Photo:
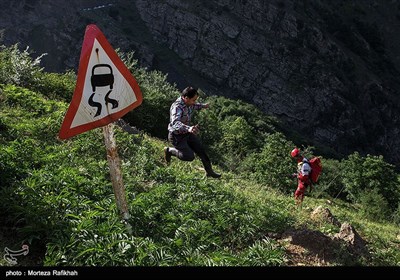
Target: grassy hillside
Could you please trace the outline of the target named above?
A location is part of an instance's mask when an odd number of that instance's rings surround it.
[[[0,89],[0,178],[1,246],[19,250],[22,244],[30,244],[30,255],[18,259],[21,265],[68,266],[173,266],[177,265],[202,266],[275,266],[298,265],[400,265],[399,229],[396,223],[396,210],[391,210],[390,218],[376,220],[366,213],[362,202],[352,203],[341,195],[342,182],[335,176],[340,163],[324,158],[325,173],[315,191],[305,198],[303,209],[295,209],[292,196],[297,183],[285,176],[296,167],[287,154],[293,143],[280,134],[267,116],[256,118],[258,112],[241,103],[226,99],[210,98],[211,108],[207,114],[200,114],[197,120],[209,126],[215,125],[214,130],[206,130],[209,138],[204,138],[211,151],[226,149],[219,153],[213,153],[216,169],[223,172],[222,180],[206,179],[199,160],[188,163],[174,159],[169,167],[164,164],[162,149],[167,142],[150,134],[153,128],[150,123],[143,137],[126,133],[118,127],[114,127],[118,150],[122,163],[123,178],[131,217],[127,224],[123,222],[117,209],[111,184],[101,127],[64,141],[58,140],[57,135],[72,94],[74,79],[73,73],[61,74],[44,73],[31,64],[31,78],[22,83],[3,80]],[[351,223],[367,244],[369,255],[353,255],[345,246],[332,249],[333,258],[328,261],[306,248],[299,253],[294,250],[300,248],[283,237],[285,232],[307,230],[331,237],[339,231],[339,226],[310,218],[311,212],[319,205],[326,206],[339,221]],[[145,101],[142,108],[156,107],[150,100],[160,101],[156,95],[167,100],[178,93],[177,89],[167,83],[161,73],[144,71],[136,68],[134,72],[142,89]],[[168,118],[168,111],[162,111],[167,104],[161,104],[157,116]],[[235,128],[252,130],[251,136],[238,134]],[[242,145],[251,145],[255,148],[235,153]],[[129,113],[146,115],[153,113],[142,109]],[[135,125],[140,127],[140,118],[130,117]],[[254,135],[265,138],[259,143],[253,141]],[[10,65],[0,60],[3,71]],[[0,265],[9,265],[3,259]],[[355,157],[361,162],[369,160]],[[347,159],[343,162],[351,163],[353,159]]]

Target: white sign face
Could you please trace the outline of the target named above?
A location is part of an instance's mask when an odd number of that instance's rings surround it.
[[[124,109],[128,107],[137,100],[135,94],[127,81],[119,71],[105,52],[99,42],[95,39],[92,52],[91,53],[87,69],[81,102],[71,125],[71,128],[85,124],[103,118],[108,115]]]
[[[120,59],[99,29],[94,25],[89,25],[86,29],[85,37],[83,43],[77,82],[73,97],[60,131],[59,136],[62,140],[94,128],[106,125],[118,119],[131,110],[141,104],[142,100],[142,95],[140,89],[131,73]]]

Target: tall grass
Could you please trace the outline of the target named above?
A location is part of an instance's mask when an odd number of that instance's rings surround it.
[[[286,265],[288,260],[284,245],[268,237],[280,234],[290,228],[308,228],[321,231],[327,235],[334,235],[339,229],[335,226],[310,220],[311,211],[319,205],[326,205],[341,222],[350,221],[367,241],[372,258],[357,262],[366,265],[399,265],[398,226],[389,219],[383,222],[375,221],[366,215],[362,204],[335,199],[330,196],[345,188],[340,180],[332,184],[341,162],[329,161],[326,177],[321,177],[321,189],[318,195],[306,197],[303,210],[295,209],[292,195],[297,183],[284,177],[293,167],[287,152],[293,143],[271,127],[274,122],[267,118],[259,117],[245,104],[214,98],[215,111],[209,111],[214,120],[225,122],[222,130],[209,130],[203,140],[209,141],[211,151],[219,147],[215,141],[224,140],[229,165],[215,165],[215,169],[222,169],[223,176],[221,180],[205,179],[199,159],[189,163],[173,159],[169,167],[163,161],[162,147],[166,144],[164,139],[158,139],[146,133],[141,137],[131,135],[116,127],[115,131],[130,215],[129,221],[123,221],[115,203],[101,130],[95,129],[76,136],[69,140],[60,141],[57,136],[73,86],[71,72],[59,77],[45,73],[24,53],[20,54],[13,48],[0,57],[0,68],[4,71],[12,61],[3,58],[10,54],[27,61],[32,73],[24,83],[3,77],[0,89],[0,210],[4,218],[0,221],[8,227],[18,229],[18,238],[31,245],[46,248],[43,265],[150,266],[275,266]],[[164,101],[176,94],[177,90],[165,82],[165,76],[157,72],[147,75],[145,71],[139,70],[143,92],[151,96],[146,108],[157,108],[158,95],[163,95]],[[246,152],[243,148],[240,154],[235,155],[236,144],[249,145],[246,135],[235,136],[229,125],[228,119],[234,120],[236,128],[254,129],[258,136],[257,144]],[[359,174],[350,170],[347,174],[347,184],[351,183],[351,191],[358,186],[352,174]],[[399,182],[394,172],[387,180],[395,186]],[[145,117],[153,112],[142,110],[139,115]],[[208,115],[199,115],[199,120],[206,120]],[[348,166],[354,165],[350,157],[346,162]],[[346,264],[346,260],[337,260],[337,264]],[[137,123],[141,120],[130,116],[131,120]],[[215,153],[214,161],[222,159]],[[160,111],[158,117],[169,112]],[[155,124],[148,132],[158,128]],[[390,190],[392,194],[398,194],[397,190]],[[375,173],[371,172],[369,176],[374,179]]]

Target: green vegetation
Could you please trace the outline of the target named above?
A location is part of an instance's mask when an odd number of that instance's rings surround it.
[[[327,223],[310,221],[310,212],[319,205],[327,205],[340,222],[349,221],[367,242],[371,257],[346,257],[334,259],[333,265],[400,265],[400,255],[398,235],[400,201],[399,174],[381,157],[369,156],[363,157],[356,153],[341,161],[323,158],[324,171],[314,191],[305,200],[303,210],[295,210],[292,196],[296,186],[295,181],[287,176],[295,171],[296,165],[288,154],[295,144],[280,131],[278,121],[257,111],[254,107],[243,102],[213,96],[203,99],[211,104],[211,108],[198,114],[195,121],[200,123],[203,138],[218,169],[223,169],[223,180],[204,179],[200,161],[182,162],[175,159],[169,167],[165,165],[162,157],[169,106],[178,94],[178,90],[168,83],[161,72],[148,72],[138,67],[130,54],[122,56],[137,79],[143,93],[144,101],[142,105],[128,114],[125,118],[133,125],[146,131],[143,138],[128,134],[118,127],[114,127],[130,215],[129,225],[122,221],[117,209],[110,179],[101,129],[94,129],[62,142],[57,136],[73,92],[75,75],[71,72],[63,74],[44,73],[38,62],[14,46],[0,51],[0,207],[2,228],[12,228],[17,231],[12,244],[0,244],[5,247],[26,242],[33,248],[44,250],[42,264],[46,266],[135,266],[286,266],[289,258],[284,244],[270,237],[291,228],[309,228],[333,236],[340,228]],[[302,147],[308,157],[313,154],[313,147]]]

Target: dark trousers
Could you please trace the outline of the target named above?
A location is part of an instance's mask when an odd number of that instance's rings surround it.
[[[211,166],[211,162],[202,145],[199,138],[195,135],[191,133],[179,134],[175,134],[170,132],[168,136],[169,140],[175,148],[168,148],[172,155],[184,161],[193,161],[195,158],[195,154],[200,158],[206,171],[209,172],[212,170]]]

